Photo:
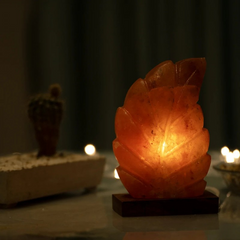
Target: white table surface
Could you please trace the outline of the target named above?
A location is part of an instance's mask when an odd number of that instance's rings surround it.
[[[56,239],[77,239],[81,240],[88,239],[105,240],[103,239],[120,240],[161,240],[166,239],[170,240],[174,239],[183,240],[187,239],[206,240],[235,240],[240,239],[240,197],[229,193],[221,177],[211,167],[206,178],[208,188],[220,193],[221,209],[219,214],[197,215],[171,216],[145,217],[139,217],[123,218],[117,214],[112,209],[111,198],[113,193],[124,193],[126,191],[120,181],[113,178],[113,170],[118,165],[111,151],[103,153],[107,158],[107,162],[103,179],[95,192],[89,193],[85,193],[81,191],[72,192],[25,202],[19,203],[16,208],[0,210],[0,240],[25,239],[41,240]],[[212,156],[212,165],[220,161],[218,152],[209,152]]]

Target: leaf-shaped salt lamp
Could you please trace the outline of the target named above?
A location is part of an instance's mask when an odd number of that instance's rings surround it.
[[[117,170],[120,178],[123,184],[133,198],[182,198],[193,197],[202,195],[205,189],[206,183],[204,179],[209,169],[211,158],[207,153],[209,145],[209,133],[207,129],[203,128],[203,114],[201,108],[197,103],[201,86],[205,72],[206,66],[206,62],[204,58],[192,58],[178,62],[175,64],[171,61],[166,61],[158,65],[149,72],[144,79],[138,79],[130,88],[126,96],[123,107],[118,108],[115,119],[115,126],[116,138],[113,142],[113,150],[119,164]]]

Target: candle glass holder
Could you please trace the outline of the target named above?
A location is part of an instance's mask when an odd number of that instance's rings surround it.
[[[228,188],[233,192],[239,195],[240,195],[240,165],[238,164],[223,163],[225,162],[221,163],[217,163],[219,164],[213,166],[213,168],[221,174]]]

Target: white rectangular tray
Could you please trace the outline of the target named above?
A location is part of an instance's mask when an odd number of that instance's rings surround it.
[[[13,155],[0,158],[0,204],[7,205],[15,204],[18,202],[37,198],[51,195],[83,188],[88,189],[96,187],[101,181],[104,169],[105,161],[105,157],[99,155],[91,156],[72,153],[68,153],[63,155],[59,154],[52,157],[42,157],[38,159],[36,157],[36,153]]]

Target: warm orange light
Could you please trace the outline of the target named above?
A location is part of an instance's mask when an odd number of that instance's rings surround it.
[[[147,75],[145,79],[138,79],[131,87],[126,96],[123,107],[118,108],[115,120],[115,126],[116,138],[113,143],[113,147],[114,153],[120,165],[117,170],[123,184],[132,196],[136,198],[169,198],[188,197],[201,195],[204,191],[207,182],[203,180],[207,173],[210,165],[211,157],[207,154],[209,143],[209,134],[207,129],[203,128],[203,116],[201,108],[197,103],[206,65],[205,59],[202,58],[198,59],[189,59],[181,61],[175,64],[170,61],[163,62],[150,71]]]
[[[166,146],[166,142],[164,141],[162,145],[162,156],[164,154],[165,146]]]

